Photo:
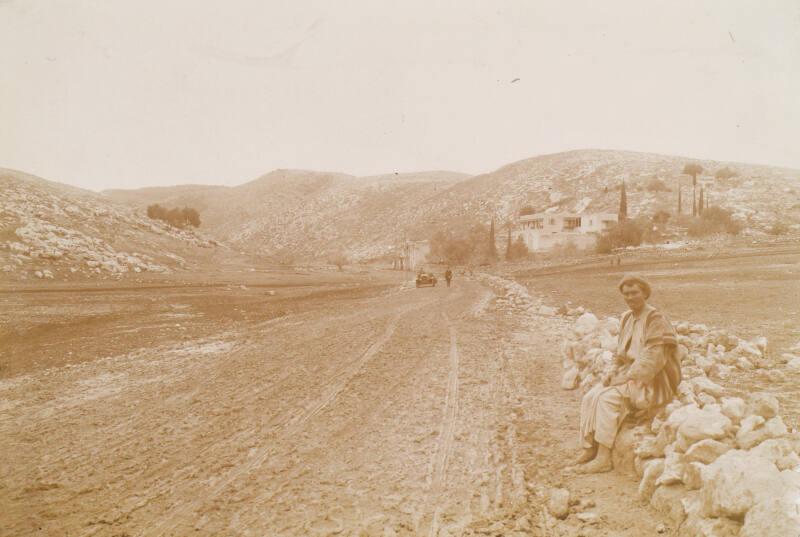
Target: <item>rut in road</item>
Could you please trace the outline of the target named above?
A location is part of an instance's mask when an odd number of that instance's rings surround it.
[[[162,535],[182,524],[187,518],[187,514],[198,510],[204,502],[212,501],[236,480],[260,467],[277,449],[273,447],[300,430],[305,423],[334,401],[345,388],[352,377],[358,374],[363,368],[381,349],[391,338],[401,318],[415,309],[422,307],[424,303],[405,306],[389,321],[383,333],[355,360],[343,367],[327,384],[331,389],[306,410],[291,417],[284,422],[278,435],[272,439],[271,445],[261,448],[251,460],[233,469],[199,500],[189,503],[174,511],[164,515],[158,524],[139,533],[138,535]],[[274,489],[273,495],[278,493],[283,487],[279,486]]]
[[[429,537],[435,537],[438,533],[439,519],[442,508],[439,502],[445,482],[448,460],[453,448],[453,440],[458,412],[459,364],[459,359],[456,334],[455,329],[447,314],[443,312],[442,315],[448,326],[450,338],[450,349],[449,353],[450,365],[446,395],[444,405],[444,414],[434,462],[433,477],[431,489],[434,495],[434,510],[430,527],[428,533]]]

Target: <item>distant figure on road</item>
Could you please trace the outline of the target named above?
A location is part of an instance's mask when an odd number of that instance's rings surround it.
[[[445,275],[447,286],[449,289],[453,275],[452,271],[451,270],[449,266],[446,270]]]
[[[626,273],[618,287],[629,309],[621,318],[615,361],[616,367],[614,372],[584,395],[581,403],[580,430],[583,452],[578,460],[580,473],[598,473],[610,471],[613,467],[611,452],[622,423],[629,414],[635,417],[652,417],[664,406],[672,401],[682,378],[676,333],[670,321],[654,307],[647,304],[652,288],[640,275]]]

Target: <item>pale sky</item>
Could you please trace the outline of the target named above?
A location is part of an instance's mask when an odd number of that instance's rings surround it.
[[[93,190],[190,183],[238,185],[276,168],[298,168],[366,175],[399,171],[448,170],[477,174],[535,155],[582,148],[611,148],[800,168],[800,2],[796,0],[644,1],[366,1],[32,0],[0,0],[0,165]]]

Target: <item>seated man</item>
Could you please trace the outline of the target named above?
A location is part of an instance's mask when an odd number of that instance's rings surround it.
[[[615,360],[617,367],[612,375],[586,393],[581,402],[580,429],[583,452],[578,461],[578,471],[585,473],[597,473],[609,471],[613,468],[611,453],[618,432],[625,418],[630,414],[653,416],[673,399],[681,379],[680,361],[677,350],[677,336],[669,320],[655,308],[647,303],[651,293],[650,285],[640,276],[633,274],[626,274],[618,286],[629,309],[622,317]]]

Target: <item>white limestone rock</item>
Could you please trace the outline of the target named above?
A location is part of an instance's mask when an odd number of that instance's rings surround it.
[[[609,333],[605,333],[600,335],[600,340],[601,348],[607,351],[614,352],[616,351],[617,343],[617,339]]]
[[[577,388],[580,381],[578,367],[573,366],[564,373],[561,384],[561,388],[565,390],[573,390]]]
[[[691,446],[686,452],[684,459],[686,463],[698,462],[704,464],[709,464],[713,462],[719,457],[732,449],[731,445],[709,438],[700,441]]]
[[[706,377],[700,376],[692,379],[691,381],[695,394],[705,393],[717,398],[722,397],[724,390],[721,386],[715,383]]]
[[[558,488],[550,489],[547,506],[550,514],[559,519],[565,519],[569,514],[570,492],[568,489]]]
[[[689,516],[685,522],[680,528],[679,533],[679,537],[739,537],[742,525],[740,522],[726,518],[704,518],[700,516],[693,517]]]
[[[766,392],[758,392],[751,395],[748,401],[748,405],[750,413],[760,416],[768,420],[778,415],[780,408],[779,402],[776,397]]]
[[[620,320],[615,317],[608,317],[604,322],[604,327],[609,333],[611,335],[616,337],[619,333],[620,324]]]
[[[791,438],[785,437],[766,440],[750,450],[750,453],[760,456],[773,462],[779,470],[791,470],[800,467],[800,457],[797,452],[799,446],[797,440]]]
[[[760,349],[751,343],[743,340],[740,340],[737,346],[734,350],[735,353],[746,358],[751,359],[762,358],[762,353]]]
[[[682,481],[688,490],[699,490],[703,484],[703,471],[706,466],[705,464],[698,462],[685,463],[683,467]]]
[[[541,315],[552,316],[556,315],[557,311],[556,308],[549,306],[543,305],[538,308],[538,313]]]
[[[714,397],[706,393],[701,393],[696,396],[696,400],[699,405],[704,408],[709,405],[716,405],[718,401]]]
[[[665,459],[661,458],[645,461],[643,465],[643,474],[639,484],[638,491],[639,498],[649,502],[656,488],[656,482],[663,472],[665,465]]]
[[[684,500],[690,500],[699,493],[695,491],[689,491],[682,485],[676,484],[657,487],[650,500],[650,505],[657,511],[671,520],[676,526],[681,524],[684,520],[686,516],[686,511],[684,507]]]
[[[663,428],[655,436],[649,435],[640,440],[634,449],[635,454],[642,459],[646,459],[659,458],[664,456],[664,452],[666,447],[670,442],[669,436]]]
[[[592,332],[597,328],[599,321],[594,314],[587,312],[581,315],[575,322],[573,326],[573,330],[578,336],[583,336]]]
[[[664,460],[664,467],[662,472],[655,483],[656,487],[664,485],[672,485],[682,483],[682,480],[684,472],[684,465],[683,454],[678,452],[670,452]]]
[[[712,373],[716,363],[716,362],[713,358],[705,356],[699,355],[695,357],[695,365],[704,371],[705,374],[708,375]]]
[[[762,335],[752,340],[751,344],[755,346],[760,352],[762,356],[766,351],[768,344],[768,339]]]
[[[721,399],[722,413],[728,417],[735,424],[737,424],[746,416],[747,406],[743,399],[736,397],[724,397]]]
[[[800,517],[797,500],[800,491],[791,491],[780,497],[763,500],[752,507],[745,516],[744,523],[739,534],[740,537],[789,536],[795,536],[800,535]]]
[[[704,469],[703,473],[704,483],[701,492],[703,516],[724,517],[739,519],[755,504],[773,497],[776,491],[782,490],[783,482],[779,471],[771,461],[741,450],[732,450],[722,455]]]
[[[744,430],[744,426],[741,427],[736,436],[737,444],[744,449],[749,449],[769,439],[779,438],[787,434],[788,430],[781,417],[777,416],[768,420],[762,425],[758,424],[749,430]]]
[[[695,443],[708,438],[715,439],[721,439],[728,435],[731,430],[732,423],[728,417],[721,413],[719,409],[712,405],[708,405],[702,409],[697,409],[689,412],[685,420],[683,420],[678,429],[676,448],[682,451],[686,451]]]

